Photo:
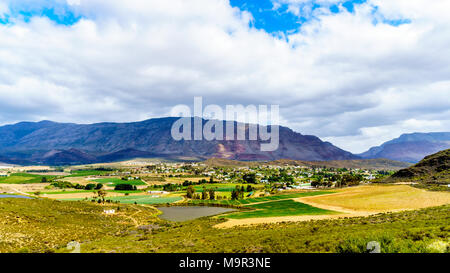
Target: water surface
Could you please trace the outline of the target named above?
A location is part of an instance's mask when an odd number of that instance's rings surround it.
[[[15,198],[28,199],[32,199],[31,197],[18,195],[6,195],[0,194],[0,198]]]

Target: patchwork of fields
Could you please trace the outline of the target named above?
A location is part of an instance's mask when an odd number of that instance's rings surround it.
[[[231,205],[236,206],[254,204],[252,203],[257,203],[273,201],[283,200],[296,198],[309,196],[313,196],[325,194],[330,194],[334,191],[311,191],[309,192],[301,192],[285,194],[272,195],[268,196],[260,197],[249,198],[236,200],[190,200],[189,203],[194,204],[210,204]]]
[[[137,186],[146,185],[146,183],[141,180],[137,179],[138,180],[123,180],[119,178],[98,178],[94,179],[89,179],[93,182],[103,184],[107,186],[114,187],[120,184],[125,184]]]
[[[246,208],[250,208],[254,210],[240,212],[227,215],[222,217],[233,219],[260,218],[265,217],[278,217],[282,216],[303,215],[314,215],[331,214],[335,213],[335,212],[318,208],[305,204],[291,200],[283,200],[279,201],[275,201],[262,203],[251,205],[246,206]]]
[[[147,205],[172,203],[178,201],[182,200],[182,197],[175,196],[163,197],[154,197],[147,195],[132,195],[128,196],[121,196],[107,197],[106,200],[110,200],[114,202],[119,202],[125,204],[143,204]],[[65,199],[60,199],[58,200],[69,201],[82,201],[86,199],[82,198],[67,198]]]
[[[56,176],[48,175],[41,175],[22,173],[14,173],[7,177],[0,177],[0,184],[26,184],[41,183],[44,176],[45,177],[49,179],[53,178]]]

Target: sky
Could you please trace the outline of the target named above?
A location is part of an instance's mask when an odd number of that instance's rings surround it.
[[[205,104],[240,104],[244,105],[276,104],[280,106],[281,124],[303,134],[315,135],[351,152],[359,153],[405,133],[450,131],[450,1],[446,0],[316,0],[127,0],[0,0],[0,125],[24,121],[51,120],[61,122],[89,123],[106,121],[127,122],[169,115],[171,108],[178,104],[192,104],[194,96],[202,96]]]

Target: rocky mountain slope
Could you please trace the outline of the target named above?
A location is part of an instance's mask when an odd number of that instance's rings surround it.
[[[425,183],[438,184],[450,184],[450,149],[447,149],[426,157],[417,164],[405,169],[400,170],[391,176],[388,180],[392,182],[401,181],[409,181]]]
[[[140,157],[161,157],[165,158],[188,157],[203,159],[214,157],[238,160],[272,160],[281,159],[310,160],[318,161],[325,160],[333,160],[356,159],[356,156],[314,136],[300,134],[286,127],[280,127],[279,135],[280,141],[278,150],[271,152],[260,152],[260,145],[266,142],[259,140],[252,141],[248,140],[215,140],[211,141],[201,140],[185,140],[177,141],[172,138],[171,133],[172,125],[178,118],[157,118],[139,122],[125,123],[107,123],[87,124],[59,123],[48,121],[36,122],[24,122],[0,127],[0,161],[8,163],[27,164],[49,164],[53,165],[80,164],[99,162],[109,162]],[[203,125],[207,120],[202,120]]]
[[[450,132],[442,132],[438,133],[422,133],[404,134],[397,138],[387,142],[378,147],[374,147],[363,153],[358,155],[363,158],[384,158],[394,160],[414,163],[418,162],[426,156],[442,150],[450,148]]]

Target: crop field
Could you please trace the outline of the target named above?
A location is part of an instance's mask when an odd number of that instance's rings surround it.
[[[129,204],[159,204],[172,203],[177,201],[182,200],[182,197],[177,196],[167,197],[154,197],[146,195],[135,195],[133,196],[121,196],[117,197],[105,198],[114,201],[119,201],[120,203]]]
[[[40,192],[40,195],[56,195],[73,194],[90,193],[94,193],[98,191],[99,190],[65,190],[61,191],[46,191]],[[125,193],[132,194],[141,193],[144,192],[140,190],[132,191],[128,191],[124,190],[120,191],[110,190],[106,190],[107,193],[118,193],[125,194]],[[33,194],[35,192],[26,192],[29,194]]]
[[[375,212],[382,212],[415,209],[450,204],[450,193],[446,192],[436,192],[419,189],[406,185],[371,185],[367,186],[354,187],[337,190],[336,194],[313,197],[301,198],[299,202],[306,202],[311,205],[327,208],[340,208],[344,210]]]
[[[105,175],[109,173],[110,173],[110,171],[106,171],[92,170],[75,170],[71,172],[71,174],[67,177],[77,177],[88,176]]]
[[[92,182],[104,184],[104,185],[114,187],[117,185],[122,184],[126,184],[138,186],[142,185],[146,185],[146,183],[140,180],[123,180],[119,178],[101,178],[97,179],[91,179]]]
[[[284,200],[297,198],[311,196],[335,193],[332,191],[311,191],[309,192],[303,192],[284,194],[275,195],[262,197],[258,197],[236,200],[190,200],[190,203],[197,204],[205,203],[210,204],[231,205],[235,206],[248,205],[256,203],[265,202]]]
[[[209,180],[209,177],[206,177],[198,176],[196,177],[161,177],[164,179],[164,183],[168,183],[181,184],[187,180],[189,181],[196,182],[197,182],[203,179],[208,180]]]
[[[107,195],[106,200],[110,200],[114,202],[119,202],[125,204],[154,205],[159,204],[163,204],[172,203],[177,201],[182,200],[182,197],[177,196],[161,197],[154,197],[147,195],[135,195],[123,196],[115,195],[117,196],[108,197]],[[86,199],[87,198],[58,198],[58,200],[65,201],[85,201]],[[90,196],[87,200],[91,200],[89,198],[93,196]]]
[[[239,184],[220,184],[216,183],[218,184],[210,184],[198,185],[194,186],[196,192],[199,193],[203,192],[203,188],[204,186],[207,190],[212,188],[219,192],[229,192],[233,191],[236,187],[237,185],[242,186]]]
[[[251,205],[246,206],[246,208],[250,208],[255,210],[250,211],[246,211],[230,214],[224,216],[222,217],[233,219],[260,218],[258,217],[279,217],[283,216],[306,215],[314,215],[331,214],[335,213],[335,212],[318,208],[305,204],[291,200],[283,200],[279,201],[274,201],[262,203]]]
[[[41,182],[43,177],[45,177],[48,179],[54,178],[56,176],[48,175],[41,175],[22,173],[14,173],[7,177],[0,177],[0,183],[9,184],[26,184],[39,183]]]

